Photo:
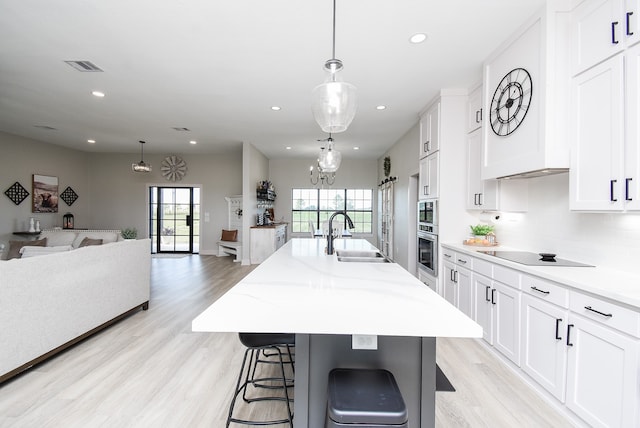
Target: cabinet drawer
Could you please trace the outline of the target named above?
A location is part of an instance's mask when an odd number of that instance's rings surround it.
[[[469,269],[473,269],[473,257],[467,255],[462,253],[456,253],[455,256],[455,263],[461,266],[463,266]]]
[[[541,299],[565,308],[569,308],[569,290],[559,285],[537,277],[523,274],[521,280],[523,292],[524,291]]]
[[[448,248],[446,248],[442,247],[442,257],[444,261],[455,262],[456,258],[456,253],[455,251]]]
[[[640,313],[635,311],[601,299],[572,291],[570,293],[570,310],[585,317],[599,322],[610,327],[631,335],[635,337],[640,337]]]
[[[518,289],[520,289],[520,279],[521,275],[518,271],[498,265],[494,265],[493,270],[493,279],[511,287]]]
[[[493,264],[484,260],[478,259],[474,259],[473,264],[473,271],[483,275],[490,278],[493,276]]]

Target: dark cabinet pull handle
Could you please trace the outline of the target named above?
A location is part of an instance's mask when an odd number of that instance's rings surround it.
[[[567,330],[567,334],[566,345],[569,346],[573,346],[573,345],[570,341],[570,332],[572,327],[574,327],[574,324],[568,324]]]
[[[476,206],[478,205],[477,201],[477,197],[478,195],[476,192],[474,195],[474,205]]]
[[[631,180],[632,182],[632,178],[626,178],[625,181],[625,199],[626,201],[630,201],[634,200],[630,197],[629,196],[629,184]]]
[[[484,204],[482,202],[482,197],[483,193],[479,193],[478,196],[478,205],[482,206],[480,205]]]
[[[443,252],[444,257],[451,258],[452,256],[450,254],[444,253]]]
[[[530,288],[535,291],[542,293],[546,295],[550,293],[551,292],[539,289],[535,286],[531,286]]]
[[[458,262],[464,264],[468,263],[467,262],[466,260],[458,259]]]
[[[620,22],[616,21],[611,23],[611,36],[612,44],[616,44],[620,43],[616,40],[615,35],[615,28],[618,24]]]
[[[423,194],[426,195],[428,195],[428,185],[425,185],[423,190]]]
[[[455,282],[454,272],[456,272],[452,269],[450,272],[450,278],[451,282]]]
[[[617,198],[614,198],[614,186],[616,182],[617,184],[617,180],[610,180],[610,201],[615,202],[617,201]]]
[[[630,31],[630,16],[634,14],[633,13],[632,11],[626,13],[626,35],[629,36],[633,35],[634,33]]]
[[[596,313],[602,316],[607,317],[609,318],[613,316],[611,313],[604,313],[594,309],[590,306],[585,306],[585,309],[592,312]]]
[[[559,335],[559,326],[561,321],[562,323],[562,319],[556,319],[555,334],[555,339],[558,340],[562,340],[562,339]]]
[[[491,303],[494,305],[496,305],[495,298],[495,293],[496,289],[492,289],[491,292]]]
[[[480,121],[482,121],[483,117],[483,110],[481,107],[480,112]]]
[[[428,152],[429,148],[428,150],[429,145],[429,141],[428,141],[424,143],[424,152]]]
[[[485,299],[488,303],[489,302],[491,301],[489,297],[489,292],[490,288],[489,286],[485,286]]]

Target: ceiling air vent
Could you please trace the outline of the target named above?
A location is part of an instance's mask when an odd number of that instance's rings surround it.
[[[175,131],[184,132],[190,132],[190,129],[189,129],[185,127],[173,127],[171,128],[175,130]]]
[[[65,61],[65,64],[66,63],[75,69],[82,72],[103,72],[103,70],[96,66],[96,65],[89,61],[84,61],[76,60],[78,61],[73,61],[69,60],[71,61]]]

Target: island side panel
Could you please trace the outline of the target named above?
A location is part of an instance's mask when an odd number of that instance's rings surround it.
[[[394,375],[406,403],[409,416],[409,427],[414,428],[433,428],[435,423],[435,338],[378,336],[378,350],[351,350],[351,335],[303,335],[297,334],[296,339],[296,374],[294,427],[299,428],[325,428],[328,374],[332,368],[380,368],[388,370]]]

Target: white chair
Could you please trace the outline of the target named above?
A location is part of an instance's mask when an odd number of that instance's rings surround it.
[[[329,223],[328,221],[324,221],[322,224],[322,229],[321,227],[322,233],[322,237],[327,239],[329,227]]]
[[[333,226],[333,231],[332,229],[334,239],[341,238],[342,238],[343,231],[344,229],[344,225],[340,224],[337,224]]]

